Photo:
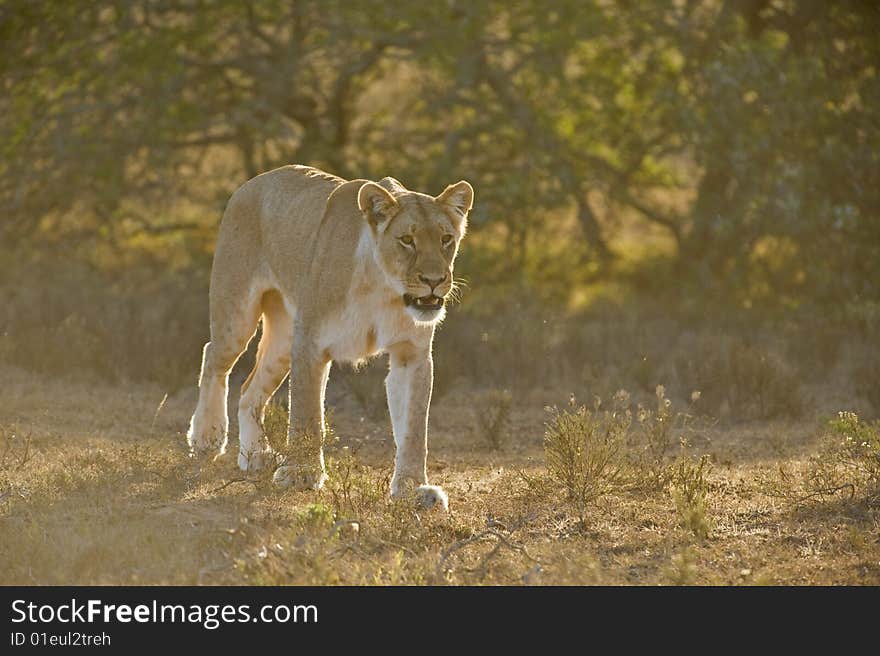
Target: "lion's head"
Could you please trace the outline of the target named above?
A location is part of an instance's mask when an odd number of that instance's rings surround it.
[[[453,266],[460,242],[466,231],[468,213],[472,206],[474,193],[470,184],[464,180],[449,186],[436,197],[405,189],[402,184],[392,178],[385,178],[378,183],[367,182],[359,189],[358,206],[371,227],[376,260],[391,284],[401,295],[408,312],[419,322],[434,322],[443,319],[445,302],[453,287]]]

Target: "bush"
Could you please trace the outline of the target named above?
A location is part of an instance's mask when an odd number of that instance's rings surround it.
[[[568,498],[578,509],[583,524],[585,509],[601,497],[622,487],[623,474],[621,452],[631,421],[631,412],[622,408],[623,403],[619,402],[613,411],[600,411],[598,405],[592,412],[583,405],[571,411],[554,409],[553,417],[547,426],[544,439],[544,446],[546,462],[551,479],[565,490]]]
[[[327,467],[329,476],[324,492],[330,496],[335,520],[349,520],[362,519],[366,513],[384,505],[388,495],[389,477],[377,475],[375,471],[360,462],[348,447],[344,447],[340,455],[327,458]]]
[[[828,423],[828,430],[818,453],[810,458],[806,473],[805,486],[807,493],[806,499],[845,493],[849,498],[872,505],[880,501],[880,421],[870,424],[860,420],[855,413],[843,411]]]
[[[671,471],[666,459],[669,449],[675,442],[683,439],[680,432],[686,428],[691,417],[689,413],[674,412],[671,400],[666,395],[666,390],[662,384],[655,387],[656,409],[651,411],[639,404],[637,414],[639,428],[638,435],[641,439],[640,451],[636,456],[636,485],[651,490],[663,489],[670,480]],[[691,407],[699,400],[701,395],[698,390],[691,394]],[[678,432],[679,440],[674,439]]]
[[[287,443],[289,419],[289,412],[286,406],[282,403],[276,401],[272,401],[267,404],[264,412],[262,424],[263,432],[267,437],[270,444],[276,452],[282,452],[285,448]]]
[[[0,473],[16,471],[23,469],[33,457],[30,433],[22,433],[13,427],[0,426]]]
[[[486,440],[493,449],[500,450],[509,433],[512,401],[512,394],[507,390],[493,390],[476,397],[474,407],[475,423],[481,436]]]
[[[712,338],[703,338],[695,341],[686,352],[678,356],[676,363],[678,378],[688,388],[701,390],[702,402],[709,411],[718,416],[729,416],[735,419],[767,419],[779,416],[798,416],[802,411],[803,403],[799,378],[780,358],[770,351],[751,345],[740,339]]]
[[[76,266],[62,260],[55,265],[23,263],[0,289],[0,303],[7,311],[0,316],[0,354],[12,364],[51,374],[78,372],[95,373],[111,381],[132,380],[151,380],[161,384],[170,394],[183,387],[196,385],[203,345],[209,339],[207,282],[203,271],[155,271],[149,268],[133,269],[119,276],[97,272],[82,265]]]
[[[705,539],[711,534],[712,524],[708,516],[706,504],[709,492],[708,477],[711,467],[708,456],[702,456],[696,463],[690,456],[682,455],[673,468],[670,486],[670,492],[674,502],[680,526],[685,529],[693,532],[698,538]]]
[[[690,546],[686,546],[682,549],[673,555],[665,573],[671,584],[675,585],[686,586],[695,585],[698,572],[696,559],[696,555]]]

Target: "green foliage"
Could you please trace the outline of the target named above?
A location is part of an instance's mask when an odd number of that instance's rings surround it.
[[[880,501],[880,422],[870,424],[861,420],[855,413],[843,411],[828,423],[828,430],[818,453],[811,457],[805,479],[805,486],[809,498],[839,495],[872,505]]]
[[[671,561],[665,572],[668,579],[674,585],[686,586],[695,584],[698,571],[697,569],[696,556],[691,546],[686,546],[672,556]]]
[[[0,474],[21,470],[31,461],[34,455],[31,445],[31,433],[23,433],[14,427],[0,426]],[[0,477],[0,485],[6,482]]]
[[[302,525],[309,528],[326,528],[333,524],[334,516],[333,510],[329,506],[319,503],[310,503],[298,511],[297,518]]]
[[[203,6],[174,3],[40,3],[12,0],[4,4],[0,38],[0,201],[3,242],[22,249],[38,245],[68,254],[73,243],[90,253],[100,244],[118,258],[147,239],[159,253],[208,250],[217,215],[235,185],[264,170],[293,161],[318,165],[344,176],[380,177],[391,172],[413,187],[438,191],[453,179],[468,177],[478,190],[472,245],[487,257],[473,257],[471,273],[499,285],[551,289],[556,303],[590,277],[614,272],[614,256],[623,257],[632,234],[664,235],[676,264],[667,268],[673,278],[642,277],[642,283],[747,306],[793,307],[811,301],[833,306],[842,295],[860,306],[880,300],[880,194],[878,33],[880,14],[866,3],[789,3],[645,2],[635,12],[608,2],[483,1],[470,3],[347,3],[220,0]],[[502,243],[509,257],[491,257]]]
[[[703,539],[708,538],[712,530],[712,522],[708,515],[707,502],[709,491],[708,476],[711,470],[711,464],[707,456],[702,456],[696,463],[689,455],[681,455],[672,469],[670,485],[670,493],[674,502],[679,522],[682,528],[690,531],[697,537]]]
[[[623,484],[623,465],[622,450],[632,417],[629,409],[624,409],[625,401],[620,395],[614,409],[609,411],[601,411],[598,405],[592,411],[583,406],[568,410],[553,409],[552,420],[547,424],[544,440],[545,460],[551,479],[564,490],[568,498],[579,511],[582,521],[587,508],[598,499],[621,488]]]
[[[691,418],[689,413],[674,412],[672,402],[667,396],[664,385],[657,385],[655,390],[656,402],[656,410],[651,410],[639,404],[637,414],[640,443],[640,449],[635,458],[635,481],[638,486],[648,490],[661,490],[669,483],[674,471],[667,461],[667,456],[671,446],[684,440],[682,433]],[[691,407],[699,400],[701,395],[698,390],[691,394]]]
[[[327,467],[329,476],[325,492],[330,496],[335,518],[339,520],[352,520],[360,518],[368,512],[384,505],[386,500],[389,481],[386,476],[379,476],[370,468],[362,464],[349,448],[345,447],[338,456],[328,458]]]
[[[262,426],[263,431],[273,449],[277,451],[282,451],[285,447],[288,438],[289,412],[285,405],[277,401],[272,401],[267,404],[263,415]]]

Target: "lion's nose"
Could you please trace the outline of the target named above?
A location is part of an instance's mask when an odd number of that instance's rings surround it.
[[[447,277],[448,276],[444,274],[441,278],[430,278],[423,275],[419,273],[419,280],[424,283],[431,287],[432,291],[439,285],[446,281]]]

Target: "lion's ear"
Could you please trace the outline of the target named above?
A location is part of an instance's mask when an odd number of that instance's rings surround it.
[[[398,193],[407,191],[407,190],[402,183],[393,177],[387,176],[379,181],[379,185],[390,192],[394,193]]]
[[[374,229],[394,217],[399,209],[399,204],[387,190],[373,182],[366,182],[360,189],[358,195],[358,206]]]
[[[462,219],[466,218],[468,213],[473,206],[474,192],[472,186],[466,181],[463,180],[459,182],[449,186],[434,200],[454,210]]]

